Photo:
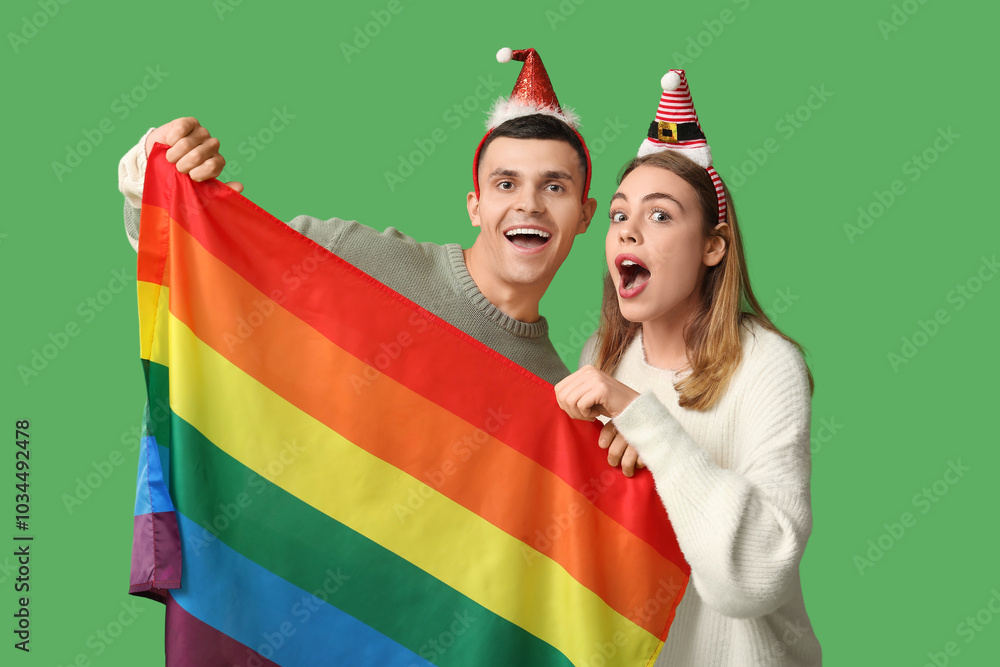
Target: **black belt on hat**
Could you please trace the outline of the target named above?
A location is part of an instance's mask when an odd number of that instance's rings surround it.
[[[705,136],[696,122],[675,123],[666,121],[654,121],[651,124],[648,133],[648,138],[667,143],[676,143],[700,139],[704,139]]]

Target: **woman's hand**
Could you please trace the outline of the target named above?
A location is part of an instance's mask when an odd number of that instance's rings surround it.
[[[621,413],[639,394],[629,387],[591,365],[582,367],[577,371],[555,385],[556,398],[560,407],[572,418],[592,421],[599,415],[614,417]]]
[[[554,386],[558,404],[572,419],[593,420],[599,415],[614,417],[621,413],[639,394],[629,387],[591,365],[586,365]],[[598,443],[601,448],[608,450],[608,463],[615,468],[620,464],[625,475],[631,478],[636,468],[644,467],[636,451],[617,430],[612,422],[608,422],[602,430]]]
[[[632,477],[636,469],[640,469],[646,467],[637,452],[625,439],[617,429],[614,423],[609,421],[605,424],[599,437],[598,445],[603,449],[608,449],[608,462],[613,467],[617,467],[620,462],[623,474],[627,477]]]

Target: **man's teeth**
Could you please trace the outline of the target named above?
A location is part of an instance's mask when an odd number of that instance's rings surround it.
[[[517,229],[512,229],[504,234],[509,237],[522,234],[527,235],[537,235],[543,238],[549,238],[551,235],[547,232],[541,230],[528,228],[515,228]]]

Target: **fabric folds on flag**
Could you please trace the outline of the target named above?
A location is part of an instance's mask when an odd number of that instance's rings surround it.
[[[311,667],[318,665],[588,666],[651,665],[659,652],[690,574],[648,472],[629,479],[609,467],[596,441],[600,425],[571,420],[559,409],[548,384],[299,234],[218,181],[196,184],[167,161],[158,143],[147,161],[137,275],[142,360],[148,393],[138,473],[130,592],[165,602],[167,664]]]

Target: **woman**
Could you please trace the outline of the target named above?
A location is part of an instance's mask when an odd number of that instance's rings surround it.
[[[676,148],[676,142],[627,164],[611,204],[606,249],[608,267],[600,328],[584,349],[581,369],[555,386],[558,404],[573,418],[610,417],[599,438],[612,466],[621,465],[626,477],[643,466],[652,474],[693,575],[656,665],[782,665],[820,665],[821,651],[805,610],[798,568],[811,528],[809,427],[812,380],[798,345],[779,332],[763,313],[750,288],[738,224],[729,196],[712,168],[703,135],[698,146]],[[694,124],[698,124],[681,71],[664,78],[665,95],[686,96]]]

